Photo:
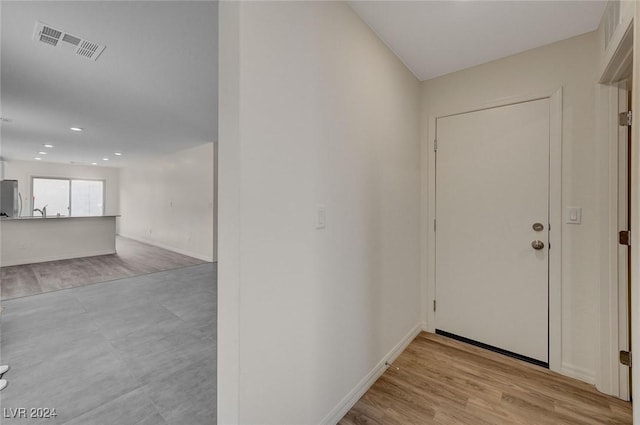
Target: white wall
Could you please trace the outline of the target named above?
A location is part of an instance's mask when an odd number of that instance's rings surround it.
[[[7,160],[4,165],[4,179],[11,180],[18,180],[18,186],[24,200],[23,211],[23,216],[32,215],[31,196],[31,181],[32,177],[67,177],[81,179],[97,179],[105,181],[105,215],[116,215],[120,214],[119,190],[120,190],[119,179],[119,169],[111,167],[74,165],[58,163],[52,163],[40,161],[21,161]]]
[[[562,225],[562,366],[565,373],[594,383],[597,364],[600,258],[600,199],[607,199],[600,191],[600,178],[606,178],[606,172],[599,173],[601,147],[595,135],[595,96],[598,73],[598,42],[594,32],[486,64],[423,82],[422,93],[423,147],[428,150],[428,117],[443,111],[456,111],[491,101],[563,87],[562,168],[562,205],[583,207],[582,225]]]
[[[144,163],[121,168],[120,177],[120,199],[121,205],[120,234],[124,236],[208,261],[215,261],[216,255],[214,228],[214,146],[212,142],[199,146],[149,160]]]
[[[334,419],[358,383],[380,370],[387,355],[420,327],[419,250],[420,203],[419,82],[345,3],[334,2],[220,2],[220,124],[219,357],[219,424],[314,424]],[[315,229],[317,205],[326,205],[327,229]]]

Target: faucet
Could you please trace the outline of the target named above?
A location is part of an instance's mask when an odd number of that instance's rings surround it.
[[[44,206],[43,205],[42,209],[36,209],[32,210],[35,212],[39,212],[44,219],[47,215],[46,213],[46,209],[48,205],[48,204]]]

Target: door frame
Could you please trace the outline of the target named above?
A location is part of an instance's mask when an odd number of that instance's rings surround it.
[[[599,330],[599,362],[596,375],[596,386],[599,391],[626,400],[630,400],[629,383],[629,369],[619,362],[618,354],[620,350],[629,350],[628,343],[629,315],[628,304],[629,298],[628,287],[628,270],[627,249],[618,243],[618,231],[628,230],[630,225],[627,221],[627,210],[630,200],[627,193],[627,175],[629,155],[626,144],[628,140],[628,128],[619,125],[618,114],[628,110],[628,90],[626,81],[607,84],[598,84],[598,103],[600,110],[598,114],[600,138],[603,142],[600,147],[602,160],[599,169],[602,176],[599,180],[604,186],[600,191],[603,202],[601,212],[601,238],[602,242],[600,258],[601,264],[599,307],[600,311]]]
[[[623,270],[626,266],[626,258],[620,258],[627,253],[618,245],[618,232],[623,222],[619,222],[621,209],[626,209],[627,204],[632,206],[631,223],[626,223],[637,234],[638,229],[634,230],[637,196],[637,177],[631,172],[631,198],[619,191],[620,180],[628,165],[624,157],[629,157],[626,148],[619,145],[628,137],[628,128],[619,126],[618,113],[628,110],[628,93],[629,87],[626,80],[637,67],[633,52],[635,43],[634,18],[620,24],[605,54],[605,61],[601,76],[596,88],[597,92],[597,118],[599,130],[599,137],[602,141],[600,172],[606,174],[599,180],[606,185],[601,191],[602,207],[601,214],[602,220],[601,277],[600,282],[599,360],[596,371],[596,386],[599,391],[626,400],[630,399],[629,381],[630,377],[629,368],[619,363],[618,351],[628,349],[629,299],[631,299],[632,313],[636,315],[634,299],[627,289],[628,269]],[[637,136],[632,135],[631,146],[637,152]],[[637,170],[636,154],[631,159],[631,168]],[[637,284],[632,272],[632,288],[637,288]],[[632,132],[635,133],[637,123],[633,122]],[[631,268],[636,266],[636,261],[631,261]],[[638,254],[633,254],[635,260]]]
[[[614,353],[614,359],[617,364],[617,373],[619,390],[618,397],[624,400],[630,400],[630,368],[619,362],[618,351],[630,351],[630,309],[629,300],[630,276],[629,251],[632,247],[619,244],[616,237],[618,274],[617,282],[618,292],[618,340],[617,349]],[[616,236],[620,230],[630,230],[630,201],[629,197],[630,189],[630,132],[628,127],[618,126],[617,151],[618,167],[616,173],[618,177],[617,222]],[[617,85],[618,99],[618,114],[629,111],[630,107],[629,97],[631,93],[626,80]]]
[[[562,357],[562,283],[562,265],[561,261],[562,245],[562,87],[553,89],[495,100],[439,112],[430,116],[428,121],[427,172],[426,190],[427,208],[427,216],[423,226],[425,230],[423,242],[426,246],[427,258],[422,270],[426,276],[425,303],[426,320],[425,329],[430,332],[434,332],[436,327],[435,314],[433,308],[435,298],[435,233],[434,229],[435,211],[435,195],[436,155],[434,151],[434,144],[437,132],[435,121],[439,118],[542,99],[550,99],[550,122],[549,215],[550,224],[549,233],[549,241],[550,245],[549,256],[549,368],[554,371],[563,372]]]

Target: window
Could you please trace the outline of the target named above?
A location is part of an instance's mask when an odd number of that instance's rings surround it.
[[[69,194],[70,181],[62,179],[51,179],[33,178],[32,205],[33,215],[38,215],[39,212],[46,206],[47,215],[69,215]]]
[[[87,180],[71,180],[71,215],[82,216],[88,216],[103,215],[104,210],[103,199],[103,181]]]
[[[45,205],[47,215],[80,216],[98,216],[104,214],[104,181],[98,180],[86,180],[62,178],[41,178],[40,177],[32,179],[32,191],[33,197],[32,201],[33,215],[38,215]]]

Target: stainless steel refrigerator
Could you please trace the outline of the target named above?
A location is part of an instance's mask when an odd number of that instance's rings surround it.
[[[18,189],[18,180],[2,180],[0,183],[0,215],[8,217],[19,217],[21,210],[21,201]]]

